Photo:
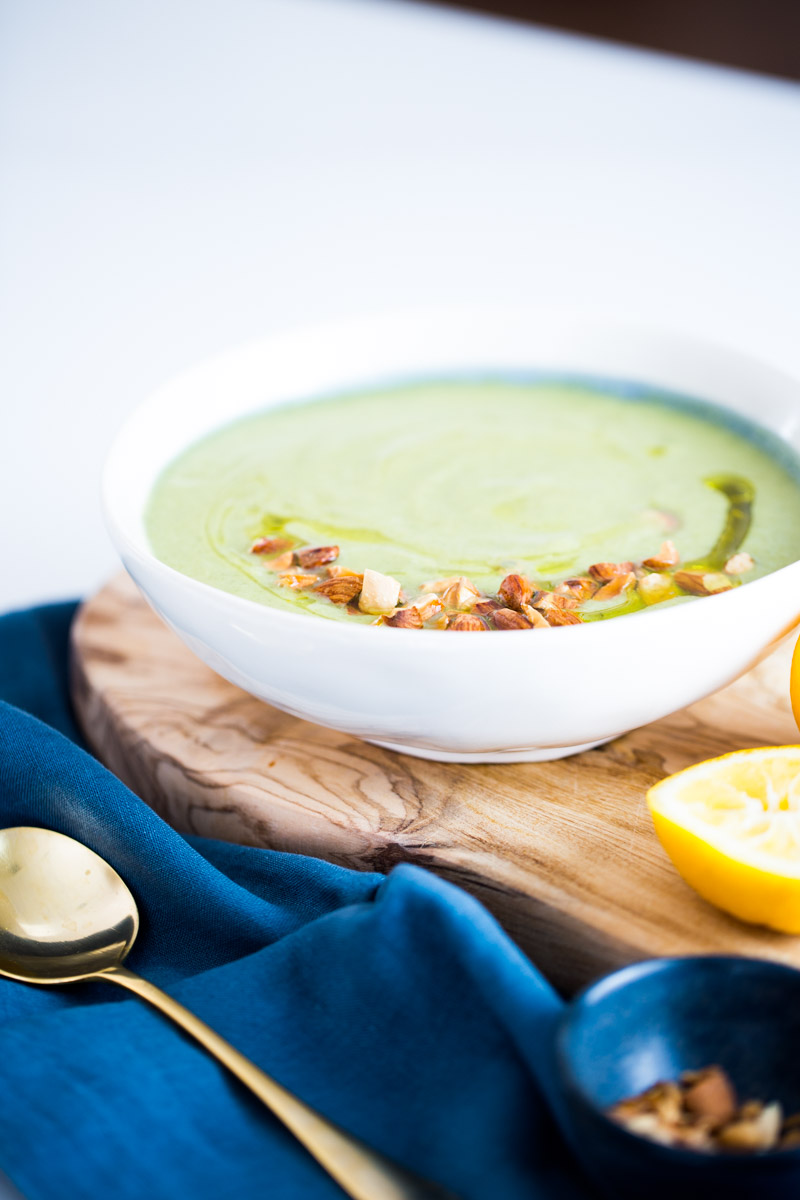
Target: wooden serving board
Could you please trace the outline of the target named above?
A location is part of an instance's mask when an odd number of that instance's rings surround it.
[[[733,686],[672,716],[576,757],[540,764],[464,765],[432,762],[379,749],[353,737],[312,725],[262,703],[220,678],[196,658],[149,608],[127,577],[116,578],[80,610],[73,632],[73,698],[88,740],[103,761],[178,830],[241,843],[314,855],[354,868],[386,871],[403,860],[428,868],[478,896],[557,986],[568,992],[601,973],[642,957],[726,951],[768,957],[800,965],[800,940],[745,925],[710,907],[683,883],[658,845],[645,804],[645,790],[656,780],[693,762],[747,746],[797,742],[787,694],[790,650],[786,644]],[[656,665],[650,686],[659,686]]]

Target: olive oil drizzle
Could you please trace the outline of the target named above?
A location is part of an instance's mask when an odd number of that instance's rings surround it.
[[[722,493],[728,500],[728,509],[724,526],[714,545],[705,558],[697,563],[689,564],[693,568],[702,567],[721,570],[732,555],[740,549],[750,529],[755,493],[755,489],[752,483],[743,477],[732,475],[718,475],[707,478],[704,482],[710,487]]]
[[[743,544],[750,529],[755,493],[754,484],[738,475],[720,474],[706,478],[703,482],[726,497],[728,504],[724,525],[713,546],[705,556],[684,565],[683,569],[719,572]],[[276,591],[265,579],[262,564],[254,564],[247,550],[233,550],[225,543],[224,524],[234,514],[230,505],[222,501],[212,511],[207,522],[207,537],[215,552],[260,585]],[[635,590],[619,603],[608,607],[584,608],[582,618],[586,623],[640,611],[647,606]],[[286,535],[293,518],[272,512],[261,513],[252,524],[249,532],[254,536]],[[333,530],[322,522],[304,519],[304,525],[318,527],[323,538],[332,533],[354,540],[387,541],[378,531],[368,529]],[[278,593],[278,598],[288,607],[308,607],[311,598],[301,595],[283,596]],[[541,585],[550,590],[555,583],[543,581]]]

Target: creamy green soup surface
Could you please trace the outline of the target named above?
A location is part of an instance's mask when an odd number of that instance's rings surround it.
[[[564,381],[493,378],[421,382],[271,408],[227,425],[194,444],[168,466],[154,485],[144,519],[155,556],[184,574],[241,597],[289,611],[305,611],[325,618],[368,623],[376,619],[307,590],[287,588],[261,555],[250,553],[255,538],[284,535],[300,546],[339,545],[338,564],[359,572],[367,568],[399,579],[407,599],[414,599],[424,581],[464,575],[486,594],[495,594],[504,575],[515,571],[548,588],[585,573],[592,563],[646,560],[669,537],[686,565],[706,561],[730,520],[731,498],[707,481],[735,477],[752,497],[739,550],[752,555],[753,565],[735,584],[752,580],[800,558],[800,461],[778,438],[707,405],[638,388]],[[600,619],[642,607],[633,591],[614,604],[586,603],[582,619]],[[666,603],[680,603],[692,597],[680,594]]]

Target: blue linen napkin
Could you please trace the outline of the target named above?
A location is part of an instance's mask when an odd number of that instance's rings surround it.
[[[460,890],[413,866],[400,865],[388,876],[352,872],[311,858],[181,837],[84,750],[68,704],[67,642],[74,606],[65,603],[0,618],[0,827],[29,823],[57,829],[88,844],[118,870],[137,897],[143,925],[128,965],[175,995],[283,1084],[366,1142],[467,1200],[588,1200],[596,1195],[568,1154],[553,1116],[559,1103],[552,1060],[553,1032],[562,1002],[481,905]],[[341,1200],[341,1191],[270,1114],[204,1052],[140,1001],[101,982],[40,989],[0,979],[0,1166],[30,1200],[168,1200]]]

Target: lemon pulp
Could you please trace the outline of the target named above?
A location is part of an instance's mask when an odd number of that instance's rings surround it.
[[[741,919],[791,933],[800,933],[800,745],[739,751],[692,767],[660,782],[648,791],[648,802],[658,838],[683,878],[707,900]]]

